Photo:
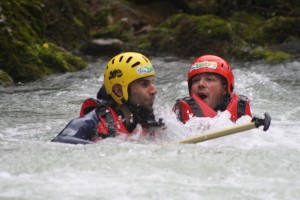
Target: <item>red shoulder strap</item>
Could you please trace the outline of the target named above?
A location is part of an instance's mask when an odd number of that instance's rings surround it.
[[[191,97],[184,98],[178,101],[175,105],[173,109],[173,110],[176,114],[178,117],[178,119],[184,123],[185,123],[191,118],[195,116],[200,117],[210,117],[212,118],[216,116],[217,114],[217,112],[215,111],[202,100],[198,95],[192,94]]]
[[[182,99],[178,101],[173,108],[173,113],[174,111],[177,116],[178,120],[179,120],[185,124],[188,120],[194,116],[194,115],[193,111],[191,107],[187,102],[186,100]]]
[[[240,116],[238,116],[238,106],[240,102],[239,103],[240,96],[234,93],[232,94],[231,100],[226,109],[227,110],[231,113],[231,119],[232,121],[236,121]],[[249,115],[251,118],[252,116],[250,108],[250,100],[247,98],[246,98],[243,103],[245,103],[245,106],[242,115]]]
[[[231,113],[231,119],[232,121],[236,121],[238,117],[237,110],[238,100],[239,98],[237,94],[233,93],[232,98],[231,96],[231,100],[226,109],[227,110]]]
[[[212,118],[216,116],[217,114],[218,113],[214,110],[201,99],[198,95],[194,94],[191,95],[192,97],[200,107],[202,111],[203,115],[203,117],[210,117]]]
[[[117,135],[124,134],[129,134],[129,133],[126,127],[121,119],[119,119],[119,117],[113,108],[109,106],[101,105],[103,106],[103,110],[98,113],[99,115],[99,121],[97,129],[97,134],[94,139],[94,140],[98,140],[103,139],[107,137],[113,137]],[[99,102],[96,106],[100,106]]]
[[[124,124],[122,120],[119,119],[119,117],[115,111],[115,110],[110,107],[107,107],[107,108],[111,114],[114,122],[114,126],[116,130],[117,134],[117,135],[122,133],[129,134],[129,132]]]

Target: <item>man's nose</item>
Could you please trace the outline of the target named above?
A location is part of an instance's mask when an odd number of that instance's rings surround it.
[[[204,87],[205,85],[205,80],[204,79],[200,79],[197,81],[198,87]]]
[[[152,83],[150,87],[150,93],[153,94],[157,94],[157,90],[156,86]]]

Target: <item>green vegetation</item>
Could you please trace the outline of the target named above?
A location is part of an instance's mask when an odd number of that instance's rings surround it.
[[[80,70],[87,66],[86,62],[81,58],[71,54],[62,48],[74,47],[76,39],[72,38],[71,30],[63,37],[54,37],[48,29],[54,25],[47,21],[48,13],[45,9],[46,1],[44,2],[45,4],[38,0],[31,1],[19,0],[11,0],[9,1],[2,1],[0,5],[0,14],[1,18],[0,23],[0,39],[1,43],[0,50],[0,67],[2,72],[0,78],[7,79],[12,80],[15,82],[26,82],[36,80],[52,73],[56,73]],[[80,27],[85,27],[81,21],[76,17],[73,18],[74,31],[76,28],[76,37],[80,37],[84,38],[88,35],[82,31],[82,36],[78,35],[80,32]],[[48,43],[50,40],[56,41],[56,44]],[[56,46],[59,43],[64,44],[60,47]],[[52,10],[49,5],[49,11],[53,11],[55,7]],[[65,27],[70,23],[66,21]],[[66,4],[72,1],[64,1]],[[57,33],[63,35],[59,30]],[[6,76],[2,75],[4,71]],[[52,17],[51,20],[56,21]],[[47,37],[50,33],[51,37]],[[71,40],[66,40],[67,37]],[[6,81],[2,80],[1,83]],[[61,42],[58,38],[61,38]]]
[[[209,15],[195,16],[184,14],[179,14],[174,16],[162,23],[159,27],[158,31],[154,32],[151,39],[153,49],[158,49],[161,53],[166,51],[170,53],[180,54],[181,56],[198,55],[206,53],[210,53],[223,54],[227,52],[229,47],[231,44],[231,33],[230,24],[226,21],[218,17],[213,15]]]
[[[80,70],[88,65],[80,54],[75,55],[71,52],[79,52],[85,47],[90,47],[88,53],[96,49],[103,49],[95,55],[106,55],[122,51],[133,50],[158,55],[172,55],[180,57],[198,56],[202,54],[215,54],[230,59],[245,61],[262,60],[274,62],[298,58],[300,54],[300,2],[296,0],[272,0],[268,1],[246,0],[234,0],[230,1],[216,0],[201,1],[169,0],[121,0],[105,1],[92,0],[88,1],[58,0],[11,0],[0,2],[0,85],[11,85],[15,83],[33,81],[54,73],[62,73]],[[91,45],[93,39],[105,39],[114,38],[122,41],[123,46],[112,44],[108,47],[102,48]]]

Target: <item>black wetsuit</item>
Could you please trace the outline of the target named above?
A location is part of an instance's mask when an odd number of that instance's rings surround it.
[[[74,119],[69,122],[66,126],[55,138],[50,141],[54,142],[58,142],[74,144],[88,144],[93,143],[93,142],[89,140],[96,136],[94,135],[96,134],[98,125],[100,121],[96,109],[94,109],[94,110],[90,112],[83,117]]]

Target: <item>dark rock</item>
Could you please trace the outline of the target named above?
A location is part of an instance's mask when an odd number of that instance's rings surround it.
[[[121,40],[112,38],[110,39],[97,39],[83,46],[82,45],[81,51],[83,54],[88,55],[94,56],[113,55],[117,54],[121,52],[124,44]]]

